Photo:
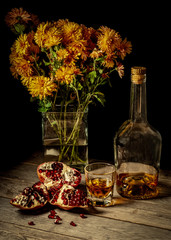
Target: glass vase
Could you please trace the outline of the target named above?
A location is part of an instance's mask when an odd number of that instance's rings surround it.
[[[80,112],[78,108],[75,112],[73,107],[66,108],[58,107],[56,112],[47,112],[42,114],[42,133],[43,151],[44,161],[60,161],[68,165],[77,169],[82,172],[85,166],[88,162],[88,121],[87,123],[88,109],[84,112]]]

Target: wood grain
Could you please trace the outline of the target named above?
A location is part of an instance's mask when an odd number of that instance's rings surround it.
[[[21,211],[9,204],[9,200],[15,196],[26,187],[29,186],[38,181],[36,170],[38,165],[43,162],[40,154],[36,153],[34,156],[8,170],[0,172],[0,240],[8,239],[15,240],[25,239],[30,240],[48,239],[52,240],[75,239],[101,239],[105,240],[110,239],[129,239],[133,240],[144,239],[171,239],[171,174],[167,171],[160,171],[159,189],[160,193],[157,198],[149,200],[129,200],[121,197],[114,191],[113,206],[104,208],[90,208],[84,211],[87,216],[87,219],[82,219],[79,214],[84,210],[76,209],[71,211],[67,211],[57,208],[58,215],[63,219],[62,224],[58,225],[54,224],[54,220],[48,218],[49,211],[53,207],[49,205],[35,213]],[[27,225],[29,221],[34,221],[36,225],[32,226]],[[69,224],[72,220],[78,225],[74,227]],[[83,174],[82,185],[85,182]]]

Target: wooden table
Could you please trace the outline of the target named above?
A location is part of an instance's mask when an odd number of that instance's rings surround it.
[[[36,172],[38,164],[43,161],[39,154],[35,153],[31,158],[5,171],[2,171],[0,175],[0,239],[19,240],[34,240],[46,239],[50,240],[85,239],[104,239],[102,240],[112,239],[123,240],[154,239],[164,240],[171,239],[171,172],[161,171],[159,185],[160,194],[156,199],[150,200],[129,200],[122,198],[115,192],[114,197],[114,206],[103,208],[92,208],[85,211],[78,209],[67,211],[56,208],[57,213],[62,219],[62,224],[58,225],[54,224],[54,220],[48,218],[51,207],[49,206],[37,213],[25,213],[9,204],[10,199],[23,190],[26,186],[30,186],[38,180]],[[80,213],[83,213],[88,217],[84,219],[80,218]],[[69,224],[72,220],[78,225],[74,227]],[[34,221],[35,225],[33,226],[28,225],[28,221]]]

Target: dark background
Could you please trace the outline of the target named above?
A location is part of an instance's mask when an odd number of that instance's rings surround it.
[[[132,54],[127,56],[124,63],[125,67],[125,76],[121,80],[115,72],[111,76],[111,80],[113,87],[105,86],[104,91],[106,95],[106,101],[105,108],[99,105],[95,106],[90,106],[89,113],[89,157],[94,158],[102,159],[113,162],[113,138],[118,128],[129,116],[130,82],[130,67],[138,65],[147,67],[147,101],[148,119],[149,123],[161,133],[163,139],[163,143],[161,161],[161,168],[166,169],[171,169],[170,151],[169,147],[170,123],[170,84],[171,80],[170,65],[170,15],[169,11],[170,7],[168,0],[168,6],[164,1],[152,3],[143,1],[93,1],[32,1],[15,1],[5,1],[1,7],[0,13],[1,65],[1,73],[0,77],[1,87],[1,135],[3,144],[1,146],[1,160],[7,164],[12,164],[22,160],[29,156],[35,151],[41,148],[41,115],[37,112],[35,104],[29,101],[30,96],[16,79],[13,79],[9,70],[9,55],[11,46],[14,40],[14,36],[5,24],[4,19],[6,13],[15,7],[22,7],[26,10],[39,16],[41,21],[56,20],[63,18],[97,28],[103,24],[118,31],[124,39],[126,36],[128,40],[132,42],[133,48]]]

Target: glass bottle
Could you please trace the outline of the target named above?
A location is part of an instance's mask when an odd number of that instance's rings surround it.
[[[146,67],[131,67],[131,88],[130,111],[130,119],[124,122],[117,133],[114,139],[114,149],[115,163],[117,171],[117,176],[116,187],[117,191],[121,196],[129,198],[138,199],[146,199],[156,197],[158,193],[157,185],[158,183],[158,173],[160,164],[160,160],[162,140],[160,133],[150,126],[147,120],[146,93]]]

